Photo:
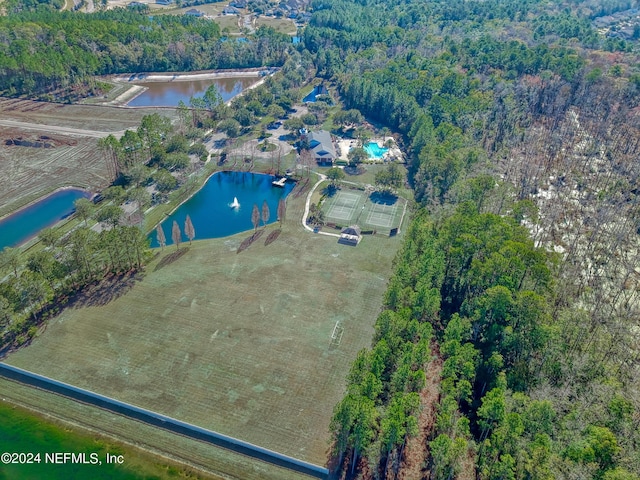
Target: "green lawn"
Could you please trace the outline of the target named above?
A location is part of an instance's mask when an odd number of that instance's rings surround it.
[[[158,459],[135,449],[81,432],[44,419],[40,416],[26,410],[12,406],[4,402],[0,402],[0,452],[32,454],[31,463],[15,463],[5,464],[0,467],[0,478],[8,480],[26,480],[30,479],[65,480],[86,479],[133,480],[147,478],[197,478],[181,468],[174,466],[160,464]],[[93,464],[51,463],[47,454],[65,452],[80,454],[84,453],[86,460],[98,462]],[[114,456],[122,455],[123,465],[105,462],[107,453]]]
[[[194,242],[176,256],[174,248],[166,249],[147,267],[144,279],[118,292],[109,288],[83,300],[51,321],[31,345],[8,356],[8,363],[281,452],[316,464],[325,464],[329,438],[328,427],[333,407],[343,394],[346,375],[357,352],[370,344],[373,327],[391,271],[391,262],[400,243],[400,238],[366,237],[357,248],[339,245],[334,237],[317,236],[303,229],[300,220],[306,196],[291,195],[287,203],[287,221],[275,242],[265,242],[278,226],[272,226],[246,250],[235,253],[249,232],[227,238]],[[345,327],[340,345],[331,345],[331,334],[338,320]]]
[[[285,18],[281,18],[267,17],[261,16],[256,19],[256,27],[262,26],[262,25],[274,28],[276,30],[281,33],[288,34],[292,35],[296,33],[297,29],[296,25],[292,19]]]

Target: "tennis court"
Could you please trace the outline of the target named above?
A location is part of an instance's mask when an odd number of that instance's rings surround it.
[[[365,231],[370,231],[387,234],[392,230],[400,227],[405,207],[406,200],[392,195],[383,194],[376,192],[369,194],[364,191],[354,189],[352,190],[339,190],[335,194],[326,198],[323,207],[326,222],[340,226],[358,225]]]
[[[348,224],[351,222],[355,221],[364,201],[363,193],[358,192],[348,192],[338,191],[334,196],[327,198],[327,206],[326,215],[327,219],[343,224]]]
[[[392,227],[396,214],[398,208],[398,204],[389,205],[372,203],[367,216],[365,222],[370,225],[388,228]]]

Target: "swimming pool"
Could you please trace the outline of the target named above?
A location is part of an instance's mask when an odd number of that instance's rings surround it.
[[[384,155],[388,150],[388,148],[380,147],[377,142],[369,142],[364,148],[368,153],[370,158],[377,159],[382,159]]]

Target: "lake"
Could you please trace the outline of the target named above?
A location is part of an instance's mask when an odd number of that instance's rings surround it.
[[[176,107],[181,100],[188,105],[191,97],[203,96],[206,91],[210,86],[215,84],[223,100],[226,102],[247,88],[260,80],[258,77],[236,77],[234,78],[223,78],[191,80],[155,81],[151,82],[137,81],[132,83],[148,88],[144,92],[127,103],[127,106],[136,107],[160,106],[169,107]]]
[[[167,245],[174,244],[171,238],[172,224],[175,219],[183,233],[183,241],[187,241],[184,229],[186,214],[190,216],[195,229],[196,239],[217,238],[233,235],[254,228],[251,219],[254,203],[261,210],[266,199],[270,212],[269,224],[277,221],[277,207],[280,199],[286,197],[296,184],[292,181],[287,181],[283,188],[273,186],[271,182],[277,178],[271,175],[242,172],[218,172],[211,176],[201,190],[183,204],[161,224],[167,241]],[[159,247],[155,230],[150,235],[153,247]],[[239,207],[231,208],[234,198],[238,199]]]
[[[14,247],[23,243],[35,236],[43,229],[51,226],[75,212],[74,202],[80,198],[89,198],[90,194],[84,190],[76,189],[62,189],[35,203],[14,213],[0,221],[0,250],[6,247]]]

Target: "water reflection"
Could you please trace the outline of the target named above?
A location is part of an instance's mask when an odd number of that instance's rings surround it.
[[[127,106],[138,107],[157,106],[174,107],[178,105],[181,100],[188,105],[191,97],[202,96],[210,85],[215,84],[222,98],[226,102],[259,80],[257,77],[237,77],[235,78],[224,78],[193,80],[184,81],[180,80],[153,82],[135,82],[135,84],[147,87],[147,90],[140,95],[129,102]]]

